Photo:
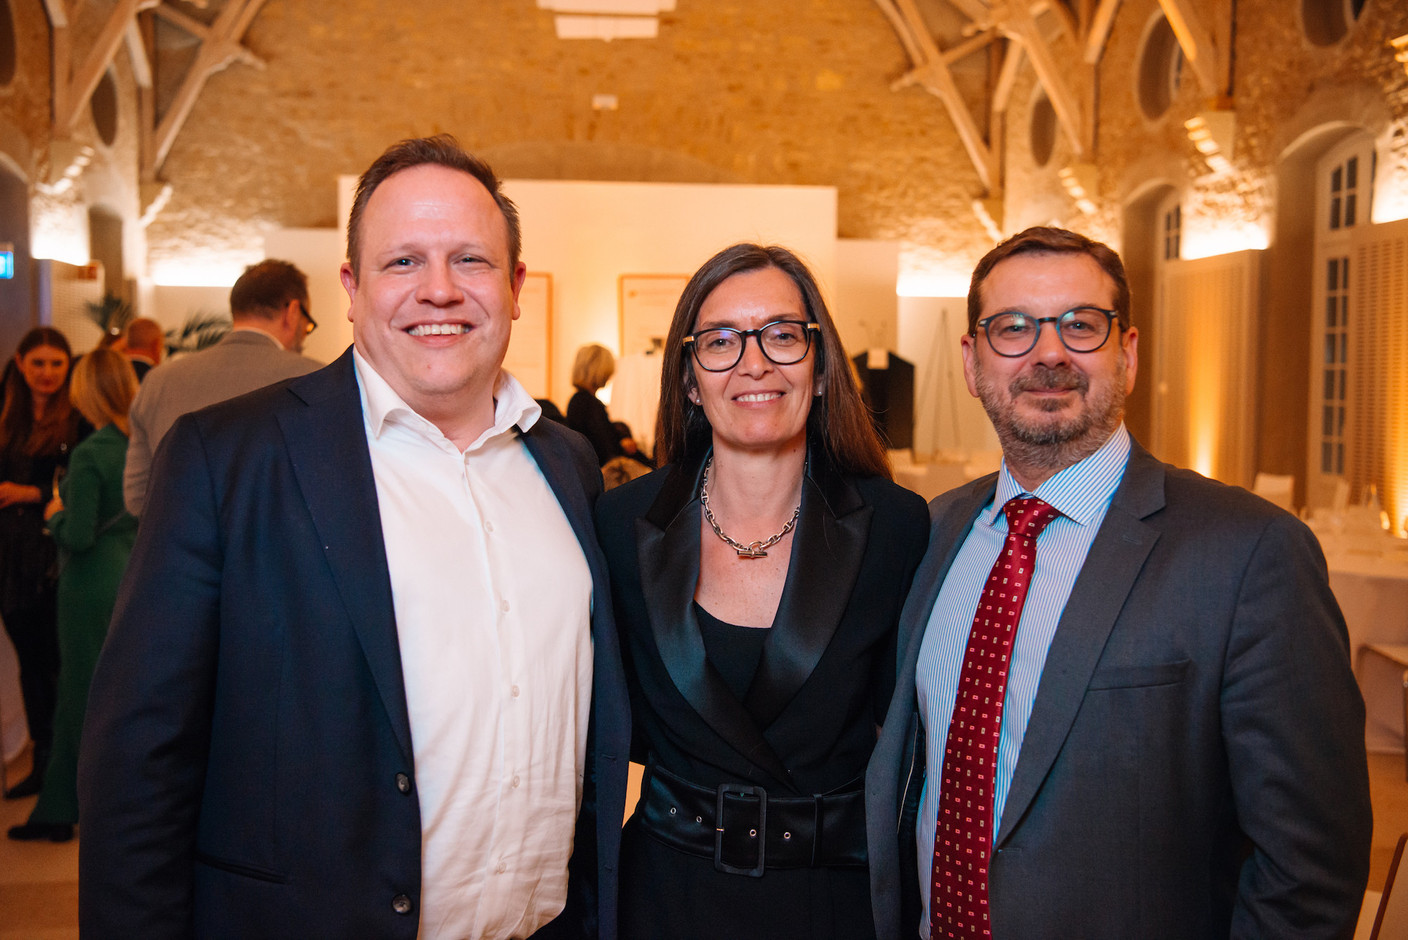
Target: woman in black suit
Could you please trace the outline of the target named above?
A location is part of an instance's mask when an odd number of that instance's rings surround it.
[[[896,620],[927,541],[927,512],[922,499],[890,482],[886,457],[857,391],[833,323],[809,270],[787,249],[744,244],[721,251],[694,275],[680,299],[665,350],[657,447],[663,469],[608,493],[597,503],[598,528],[611,570],[615,608],[623,638],[636,730],[635,758],[647,764],[641,800],[626,827],[622,848],[621,929],[622,938],[872,938],[862,786],[864,769],[893,686]]]

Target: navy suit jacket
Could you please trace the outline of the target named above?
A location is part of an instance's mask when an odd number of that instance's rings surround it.
[[[1313,535],[1293,516],[1246,492],[1161,463],[1135,443],[1124,476],[1073,588],[1049,650],[996,839],[989,875],[992,934],[1000,940],[1166,938],[1350,937],[1367,881],[1371,827],[1362,702],[1348,660],[1346,627],[1328,585],[1325,562]],[[926,744],[916,705],[915,670],[924,633],[941,585],[978,512],[994,498],[995,473],[933,500],[931,542],[901,617],[898,685],[867,775],[867,815],[875,912],[879,938],[914,938],[918,929],[915,809],[923,782]]]
[[[351,350],[330,366],[183,417],[160,447],[153,490],[92,687],[81,761],[80,920],[85,937],[416,937],[419,914],[421,831],[410,732],[384,543]],[[602,485],[594,456],[583,439],[553,422],[540,421],[522,436],[579,538],[593,577],[594,692],[585,791],[574,850],[568,907],[551,934],[615,937],[616,863],[625,797],[629,712],[604,560],[595,540],[591,510]]]

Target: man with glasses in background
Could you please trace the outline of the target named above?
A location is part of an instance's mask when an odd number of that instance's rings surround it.
[[[899,682],[867,776],[867,817],[872,836],[872,879],[879,936],[1043,938],[1344,937],[1352,935],[1367,880],[1371,824],[1361,700],[1349,664],[1346,632],[1315,537],[1296,518],[1250,494],[1155,460],[1124,429],[1124,404],[1136,377],[1138,332],[1130,323],[1130,293],[1119,255],[1103,244],[1061,229],[1031,228],[1005,241],[983,258],[972,277],[962,351],[966,384],[992,420],[1005,456],[1000,470],[933,501],[931,545],[901,618]]]
[[[317,326],[308,309],[307,276],[290,262],[269,259],[247,267],[230,292],[232,330],[213,346],[154,367],[142,384],[130,412],[131,431],[124,474],[124,500],[130,513],[140,517],[144,509],[153,459],[160,442],[177,418],[187,413],[317,369],[320,363],[300,355],[307,337]]]

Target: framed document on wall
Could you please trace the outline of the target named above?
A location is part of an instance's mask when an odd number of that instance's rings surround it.
[[[512,325],[510,341],[503,365],[536,398],[550,398],[552,333],[552,275],[545,273],[528,272],[519,296],[520,316]]]
[[[663,345],[678,301],[689,279],[686,275],[623,274],[619,276],[620,352],[622,356],[646,352]]]

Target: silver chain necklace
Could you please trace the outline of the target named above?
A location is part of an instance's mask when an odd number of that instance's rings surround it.
[[[702,477],[700,493],[700,499],[705,517],[716,535],[737,552],[739,558],[762,558],[767,556],[767,549],[777,543],[795,527],[800,513],[800,502],[794,512],[791,518],[779,532],[765,540],[754,541],[745,545],[728,536],[721,528],[711,511],[707,489],[712,460],[712,455],[705,466]]]

